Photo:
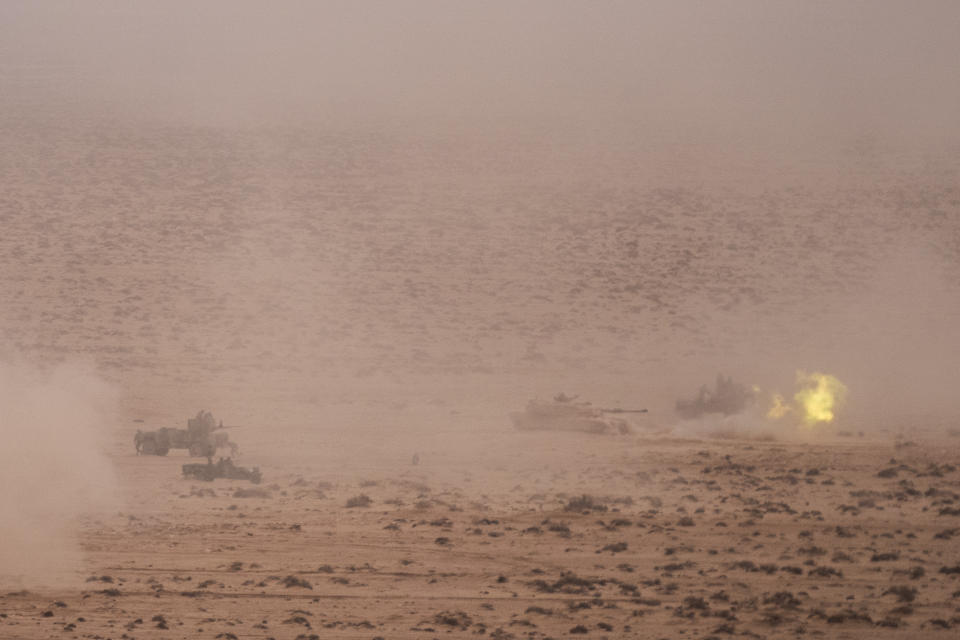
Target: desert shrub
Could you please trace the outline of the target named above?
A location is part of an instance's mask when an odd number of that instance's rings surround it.
[[[300,588],[312,589],[312,585],[306,580],[292,575],[288,575],[282,580],[282,584],[287,588],[299,587]]]
[[[373,502],[371,498],[365,494],[360,494],[347,500],[346,505],[347,508],[363,507],[367,507]]]
[[[526,614],[535,613],[548,616],[553,615],[553,609],[547,609],[537,606],[530,606],[523,612]]]
[[[552,583],[539,579],[531,582],[528,584],[537,591],[545,593],[556,593],[583,594],[595,588],[595,586],[605,584],[605,580],[582,578],[572,573],[563,573],[559,579]]]
[[[763,599],[763,604],[767,605],[771,605],[783,608],[792,609],[796,609],[801,603],[799,599],[795,597],[793,593],[788,591],[782,591],[769,595],[765,595]]]
[[[554,522],[550,522],[549,520],[544,522],[548,527],[548,531],[561,534],[563,536],[568,537],[572,534],[569,526],[564,523]]]
[[[895,595],[899,602],[904,602],[909,603],[914,601],[919,591],[915,587],[903,586],[893,586],[884,591],[882,595]]]
[[[471,617],[467,614],[461,611],[450,612],[445,611],[435,615],[433,620],[435,624],[456,627],[464,630],[473,624]]]
[[[594,511],[598,511],[603,512],[607,511],[608,507],[595,498],[587,494],[583,494],[582,496],[571,498],[568,503],[564,508],[565,511],[573,512]]]
[[[271,498],[271,493],[267,489],[257,488],[242,488],[236,490],[233,494],[233,498]]]

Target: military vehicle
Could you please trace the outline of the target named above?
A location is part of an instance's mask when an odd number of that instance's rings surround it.
[[[258,466],[251,469],[234,465],[231,458],[220,458],[217,463],[213,463],[210,457],[206,464],[198,463],[183,464],[182,468],[183,477],[206,481],[212,481],[219,478],[242,480],[248,480],[254,484],[259,484],[262,479]]]
[[[535,400],[530,401],[523,412],[511,413],[511,419],[516,429],[524,430],[580,431],[598,434],[628,434],[633,432],[629,422],[613,415],[632,413],[646,413],[647,409],[612,409],[596,408],[590,402],[576,401],[577,396],[571,397],[561,393],[553,397],[552,403]]]
[[[138,430],[135,436],[135,446],[137,455],[154,455],[165,456],[172,449],[186,449],[192,457],[212,457],[218,449],[229,448],[233,456],[239,451],[237,445],[229,440],[229,436],[221,431],[230,427],[224,427],[222,421],[218,425],[210,412],[201,410],[196,417],[187,419],[187,429],[163,428],[152,431],[144,431]]]
[[[696,396],[690,399],[678,399],[675,408],[678,415],[685,420],[697,419],[709,414],[720,414],[727,416],[738,414],[750,406],[756,399],[757,391],[743,384],[735,382],[732,377],[718,374],[713,391],[703,384]]]

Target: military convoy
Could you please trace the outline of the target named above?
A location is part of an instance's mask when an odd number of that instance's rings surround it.
[[[628,434],[632,432],[631,424],[622,418],[614,416],[619,414],[638,413],[646,413],[647,409],[612,409],[596,408],[590,402],[576,401],[577,396],[571,396],[562,393],[555,395],[552,402],[533,400],[529,401],[524,411],[511,414],[511,419],[516,429],[524,430],[579,431],[597,434]]]
[[[186,429],[164,428],[151,431],[137,430],[134,440],[137,455],[166,456],[171,449],[186,449],[191,457],[207,457],[207,463],[203,464],[192,463],[182,465],[183,477],[199,480],[210,481],[218,478],[246,480],[258,485],[262,478],[259,468],[249,469],[235,465],[231,458],[220,458],[217,463],[213,463],[213,457],[219,449],[228,448],[233,456],[240,450],[222,430],[227,429],[222,422],[216,423],[210,412],[202,410],[193,418],[188,418]]]
[[[238,452],[238,448],[222,430],[226,429],[221,422],[216,424],[210,412],[201,410],[196,417],[187,419],[187,429],[163,428],[152,431],[137,431],[134,441],[137,455],[152,455],[165,456],[172,449],[187,449],[191,457],[213,457],[218,449],[229,448],[232,456]]]
[[[222,422],[217,423],[210,412],[202,410],[194,417],[187,419],[187,429],[165,428],[149,431],[137,430],[134,440],[137,455],[166,456],[171,449],[186,449],[191,457],[207,457],[207,463],[189,463],[181,466],[184,478],[209,481],[220,478],[250,481],[258,485],[262,478],[259,468],[249,469],[235,465],[230,457],[220,459],[215,464],[212,459],[219,449],[229,448],[233,456],[239,451],[237,445],[229,440]],[[559,393],[549,402],[530,400],[524,411],[511,414],[514,426],[520,430],[578,431],[596,434],[628,434],[632,432],[630,423],[617,415],[632,413],[647,413],[646,409],[615,409],[596,408],[590,403]]]

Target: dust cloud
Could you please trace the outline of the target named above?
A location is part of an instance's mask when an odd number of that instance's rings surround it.
[[[4,444],[0,451],[0,528],[0,581],[5,586],[71,585],[82,582],[83,557],[78,535],[80,517],[89,517],[120,506],[118,487],[107,452],[109,439],[116,419],[116,390],[102,380],[89,364],[63,364],[51,369],[37,369],[19,360],[0,363],[0,436]]]

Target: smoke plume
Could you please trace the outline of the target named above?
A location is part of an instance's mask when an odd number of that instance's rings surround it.
[[[64,364],[50,370],[39,370],[28,365],[0,363],[0,488],[0,584],[7,586],[36,586],[67,583],[77,579],[82,559],[77,537],[78,517],[117,504],[116,484],[111,466],[103,451],[101,439],[115,414],[116,393],[90,367],[79,364]]]

